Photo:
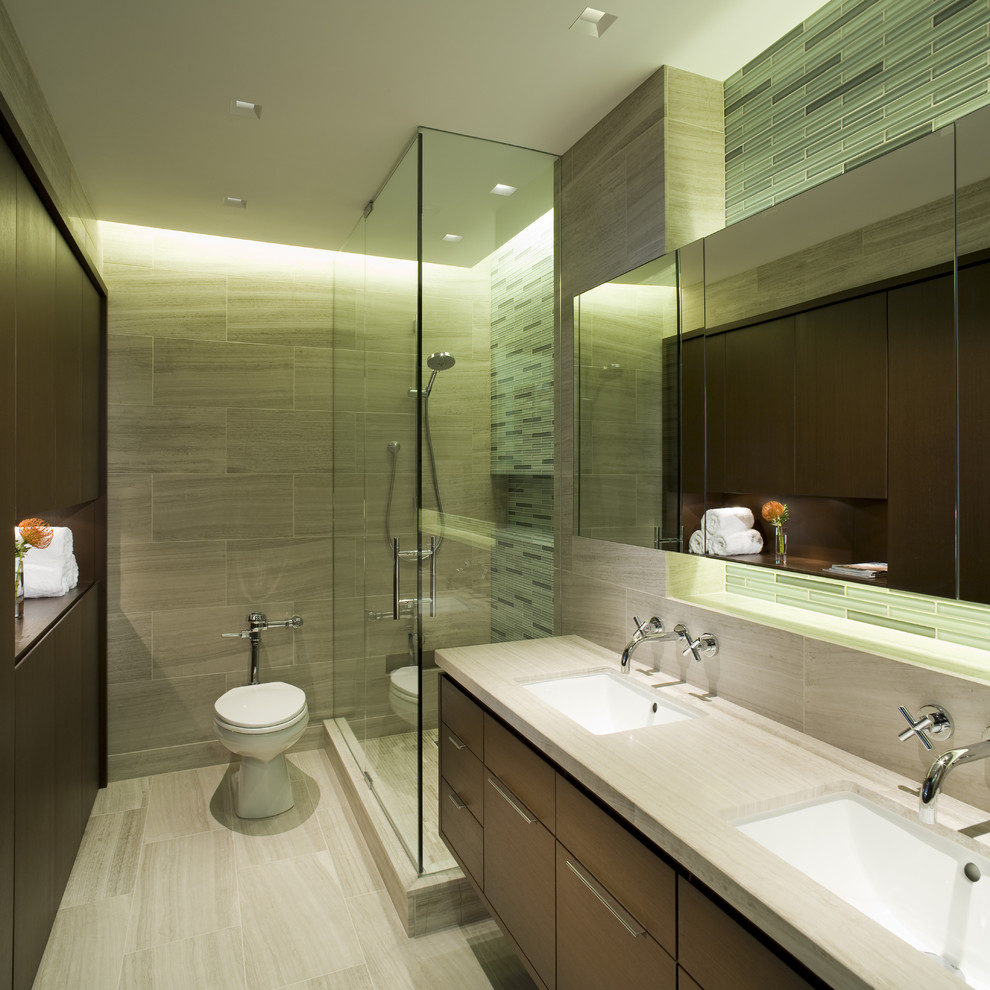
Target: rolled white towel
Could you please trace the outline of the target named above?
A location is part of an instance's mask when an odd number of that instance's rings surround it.
[[[30,561],[26,556],[24,562],[24,593],[26,598],[61,597],[78,585],[78,565],[73,555],[66,560],[46,562]]]
[[[30,547],[24,560],[32,560],[40,562],[50,562],[67,560],[72,557],[74,548],[72,530],[67,527],[52,527],[53,534],[51,543],[46,548]]]
[[[721,556],[748,555],[760,553],[763,547],[763,539],[759,531],[749,529],[741,532],[731,533],[727,535],[717,535],[709,538],[709,547],[714,554]]]
[[[700,555],[704,555],[706,551],[704,533],[700,530],[696,530],[691,535],[689,539],[689,551],[694,554]]]
[[[727,535],[752,529],[754,522],[754,517],[751,510],[743,506],[727,507],[710,509],[706,511],[702,519],[702,528],[707,531],[709,538],[718,535]]]

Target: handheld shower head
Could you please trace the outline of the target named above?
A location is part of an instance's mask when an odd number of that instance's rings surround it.
[[[456,362],[454,357],[451,353],[443,351],[436,351],[427,360],[428,367],[433,370],[426,387],[423,392],[424,397],[428,397],[431,391],[433,384],[438,372],[446,370],[454,366]]]

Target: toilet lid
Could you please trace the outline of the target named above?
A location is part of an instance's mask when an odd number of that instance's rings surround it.
[[[399,692],[417,699],[419,694],[418,669],[415,665],[408,665],[395,669],[390,676],[392,685]]]
[[[306,706],[306,694],[297,687],[280,681],[255,685],[247,685],[229,690],[215,702],[215,711],[218,716],[231,725],[249,728],[268,726],[288,721],[301,713]]]

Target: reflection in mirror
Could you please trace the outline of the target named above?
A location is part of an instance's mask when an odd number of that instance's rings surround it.
[[[575,533],[585,537],[642,546],[675,548],[678,544],[678,387],[677,264],[673,253],[575,297],[576,410]]]
[[[951,127],[895,151],[704,239],[704,354],[689,334],[685,342],[685,389],[683,526],[686,543],[695,532],[695,549],[756,564],[775,566],[774,529],[761,518],[761,506],[771,499],[788,505],[786,568],[820,575],[859,562],[888,564],[888,572],[865,571],[862,580],[932,594],[954,596],[954,478],[952,261],[954,248],[953,145]],[[703,511],[728,507],[749,509],[764,546],[754,554],[752,541],[739,540],[736,554],[712,540]],[[704,465],[690,462],[704,448]]]

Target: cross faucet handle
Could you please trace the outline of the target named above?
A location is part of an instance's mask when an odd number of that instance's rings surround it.
[[[906,741],[915,734],[928,751],[934,748],[928,733],[944,741],[952,736],[952,724],[950,716],[940,705],[926,705],[919,711],[920,716],[917,720],[904,706],[899,706],[898,710],[907,722],[909,727],[899,734],[898,738],[902,741]]]

